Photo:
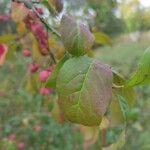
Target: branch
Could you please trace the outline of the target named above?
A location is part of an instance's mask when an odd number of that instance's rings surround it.
[[[62,36],[53,28],[48,24],[45,20],[37,11],[33,5],[32,10],[34,11],[41,21],[46,27],[48,29],[59,38]]]
[[[56,30],[48,24],[46,20],[40,15],[36,9],[33,4],[35,2],[24,0],[11,0],[14,2],[20,3],[24,3],[24,4],[28,9],[32,9],[34,11],[41,21],[46,27],[48,29],[59,38],[61,37],[60,33],[56,32],[58,31]]]

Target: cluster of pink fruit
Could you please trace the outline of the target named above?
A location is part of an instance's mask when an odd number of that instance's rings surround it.
[[[18,150],[24,150],[25,148],[25,143],[23,142],[18,142],[17,145]],[[15,142],[16,140],[16,134],[10,134],[8,138],[10,141]]]
[[[48,35],[47,31],[43,25],[39,18],[35,12],[31,10],[30,9],[27,15],[24,19],[24,21],[26,25],[27,29],[29,29],[29,31],[31,31],[37,40],[38,41],[40,53],[43,55],[48,55],[49,53],[48,39]],[[39,14],[43,14],[43,10],[40,8],[38,8],[36,9]]]
[[[54,65],[49,66],[47,69],[40,71],[39,72],[39,78],[40,82],[45,83],[48,79],[52,73],[54,69]],[[37,63],[33,63],[29,65],[29,70],[31,73],[35,73],[39,71],[37,70],[40,70],[40,68],[38,64]],[[53,91],[51,88],[42,87],[40,90],[40,94],[44,96],[51,94]],[[23,55],[26,57],[30,57],[31,55],[31,51],[28,49],[24,49],[23,51]]]

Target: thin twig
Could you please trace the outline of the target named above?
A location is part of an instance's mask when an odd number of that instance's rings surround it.
[[[39,14],[35,8],[36,7],[32,7],[33,12],[34,11],[41,21],[46,27],[47,28],[54,34],[59,38],[61,37],[60,33],[59,33],[47,23],[43,17]]]

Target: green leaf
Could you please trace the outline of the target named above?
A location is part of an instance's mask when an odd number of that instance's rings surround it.
[[[76,56],[80,56],[86,54],[91,48],[94,42],[94,37],[92,33],[90,31],[88,27],[83,24],[80,23],[75,21],[76,20],[72,17],[74,16],[65,15],[62,17],[61,26],[61,35],[63,43],[67,51],[71,54]]]
[[[17,43],[15,44],[13,44],[9,45],[9,47],[8,52],[6,56],[6,60],[11,61],[11,60],[15,60],[16,58],[16,52],[19,46]]]
[[[8,44],[14,40],[16,39],[16,35],[12,34],[6,34],[1,36],[0,37],[0,43],[3,43]]]
[[[127,102],[129,106],[129,108],[132,108],[134,106],[136,99],[136,94],[133,88],[131,87],[123,87],[121,88],[114,88],[113,90],[113,94],[112,99],[109,110],[109,117],[113,125],[117,125],[123,123],[124,123],[124,117],[121,110],[119,102],[118,95],[122,96],[123,97],[124,97]],[[115,72],[113,72],[113,82],[114,84],[119,86],[124,85],[125,81],[126,82],[123,77],[122,77],[118,74]]]
[[[104,33],[100,32],[96,32],[95,34],[94,32],[95,39],[95,43],[103,45],[112,45],[112,41],[110,37]]]
[[[139,66],[136,72],[131,78],[132,79],[129,79],[125,85],[126,86],[131,87],[140,85],[149,84],[150,84],[150,48],[148,48],[144,53],[140,61]]]
[[[126,139],[125,141],[126,134],[125,130],[123,130],[118,140],[119,141],[117,141],[109,146],[104,148],[101,149],[103,150],[120,150],[125,144]]]
[[[69,56],[65,55],[64,58],[62,58],[58,64],[57,64],[55,69],[52,74],[48,80],[46,84],[46,87],[49,87],[56,88],[56,82],[58,74],[61,68],[64,64],[69,58]]]
[[[57,15],[57,13],[60,13],[63,9],[63,0],[42,0],[42,4],[48,8],[52,14]]]
[[[119,95],[118,94],[118,98],[121,110],[122,111],[125,122],[127,121],[127,119],[129,112],[129,107],[127,102],[124,97],[123,97]]]
[[[81,57],[77,57],[69,59],[63,66],[60,70],[57,80],[57,84],[56,84],[59,97],[59,103],[67,119],[72,122],[82,124],[88,126],[95,126],[100,124],[102,117],[106,112],[111,99],[112,93],[112,72],[109,66],[106,65],[94,59],[90,58],[86,56],[79,56]]]

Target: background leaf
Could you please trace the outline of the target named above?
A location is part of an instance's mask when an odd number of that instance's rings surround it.
[[[94,34],[95,38],[95,42],[96,44],[107,45],[112,45],[112,41],[110,37],[106,34],[101,32],[95,32]]]
[[[67,51],[73,55],[79,56],[82,55],[86,54],[88,50],[90,50],[92,46],[94,41],[94,37],[88,28],[88,27],[83,24],[80,23],[75,21],[74,17],[69,15],[64,15],[62,18],[61,25],[61,34],[63,43]]]
[[[9,44],[11,42],[16,39],[16,35],[12,34],[5,34],[1,36],[0,37],[0,43],[5,43]]]
[[[117,142],[105,148],[102,148],[102,150],[120,150],[125,144],[125,130],[123,130]]]
[[[109,117],[111,121],[112,125],[117,125],[123,123],[124,123],[124,117],[121,110],[119,102],[118,95],[120,95],[125,98],[125,99],[127,102],[129,106],[129,108],[132,108],[134,106],[136,98],[136,94],[133,88],[131,87],[123,87],[125,88],[113,89],[113,94],[112,99],[109,110],[109,115],[110,115]],[[113,72],[113,82],[117,85],[122,85],[126,82],[125,81],[120,75],[115,72]]]
[[[59,96],[59,99],[60,105],[64,113],[68,120],[75,123],[79,123],[88,126],[95,126],[100,124],[102,117],[106,112],[111,99],[112,93],[112,72],[110,69],[110,67],[94,59],[84,56],[80,56],[82,57],[77,57],[70,59],[64,64],[59,73],[57,80],[57,88]]]
[[[150,48],[148,48],[144,53],[139,63],[139,66],[136,72],[132,77],[132,78],[127,81],[126,86],[132,87],[135,86],[147,84],[150,84]]]

